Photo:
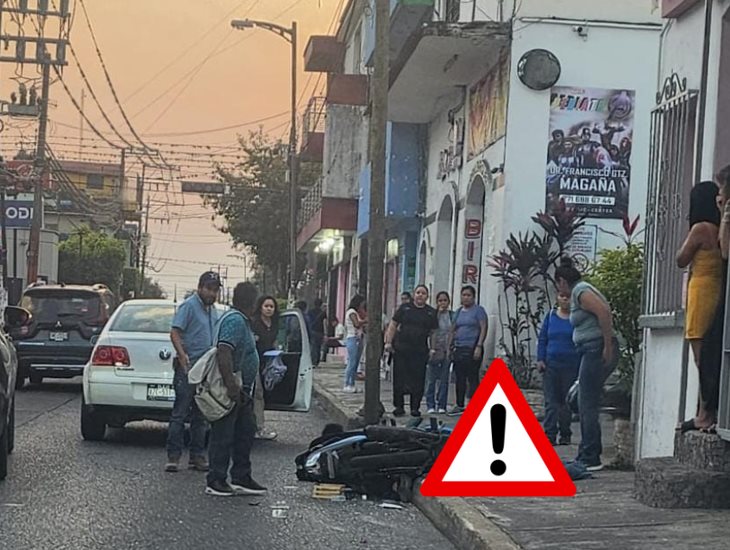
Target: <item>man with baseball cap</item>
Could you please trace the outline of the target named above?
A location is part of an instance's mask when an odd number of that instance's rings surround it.
[[[188,373],[191,368],[214,344],[216,328],[219,318],[214,305],[218,296],[221,285],[219,274],[209,271],[202,274],[199,280],[197,292],[192,295],[178,307],[172,323],[171,340],[176,352],[176,357],[173,363],[174,371],[173,383],[175,392],[175,401],[168,428],[167,451],[168,459],[164,471],[177,473],[184,446],[185,420],[190,416],[190,447],[189,468],[199,471],[208,471],[208,462],[205,455],[206,422],[194,401],[194,387],[188,383]]]

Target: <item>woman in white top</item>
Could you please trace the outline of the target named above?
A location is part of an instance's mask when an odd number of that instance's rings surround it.
[[[345,316],[346,344],[348,358],[345,374],[344,392],[349,393],[356,393],[355,381],[357,370],[361,357],[363,348],[362,344],[363,340],[362,335],[367,323],[366,301],[363,296],[357,295],[352,298]]]

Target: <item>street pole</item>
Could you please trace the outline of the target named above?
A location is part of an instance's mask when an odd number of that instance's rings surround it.
[[[0,189],[0,221],[2,234],[1,236],[2,258],[2,284],[3,288],[7,293],[8,287],[8,262],[7,258],[8,254],[6,217],[6,184],[7,180],[4,176],[2,186]]]
[[[382,317],[383,313],[383,280],[385,253],[385,217],[386,140],[388,107],[389,73],[389,36],[390,4],[389,0],[375,0],[376,39],[374,57],[374,71],[371,88],[371,112],[369,146],[371,169],[370,210],[368,242],[368,317],[370,321],[368,325],[366,357],[365,404],[365,422],[369,425],[378,424],[380,417],[380,363],[383,347]]]
[[[292,21],[291,34],[291,45],[292,49],[291,70],[291,128],[289,148],[290,194],[290,206],[289,210],[290,216],[290,278],[289,282],[290,292],[290,299],[292,303],[296,299],[297,265],[297,211],[298,189],[297,142],[297,42],[297,23]]]
[[[51,60],[45,50],[42,69],[42,85],[40,105],[41,108],[37,144],[35,163],[36,168],[34,192],[34,204],[27,259],[27,276],[26,285],[34,282],[38,279],[39,265],[40,237],[43,213],[43,182],[46,171],[45,155],[48,114]]]
[[[147,258],[147,240],[150,209],[150,197],[148,193],[147,199],[145,217],[145,221],[144,232],[141,239],[144,239],[143,248],[143,255],[142,260],[140,281],[139,288],[139,297],[142,298],[145,281],[145,277]]]

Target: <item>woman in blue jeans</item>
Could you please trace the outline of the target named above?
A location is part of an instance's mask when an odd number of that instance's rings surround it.
[[[579,409],[581,429],[581,439],[577,460],[585,465],[589,471],[600,471],[603,467],[601,460],[602,449],[599,411],[604,383],[618,362],[618,345],[613,326],[611,308],[605,297],[593,286],[582,280],[582,275],[575,267],[571,258],[563,257],[555,274],[558,293],[571,294],[571,309],[570,320],[574,328],[573,339],[580,357],[579,377]]]
[[[439,326],[434,335],[434,350],[427,368],[427,379],[426,400],[429,414],[446,414],[449,386],[449,380],[451,363],[449,345],[449,337],[455,314],[450,309],[450,297],[448,293],[443,291],[438,293],[436,300]]]
[[[362,295],[357,295],[352,298],[345,316],[345,321],[346,337],[345,341],[347,352],[347,365],[345,373],[344,390],[345,393],[356,393],[356,376],[363,349],[363,333],[367,325],[366,299]]]
[[[545,404],[544,431],[553,445],[570,445],[572,433],[571,426],[572,415],[566,403],[568,391],[577,378],[579,365],[579,356],[573,341],[573,327],[570,321],[570,308],[571,298],[570,294],[558,294],[558,308],[549,312],[543,322],[538,341],[538,369],[543,375],[543,387]]]

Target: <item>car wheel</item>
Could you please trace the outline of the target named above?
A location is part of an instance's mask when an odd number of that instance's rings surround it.
[[[2,436],[0,436],[0,480],[4,480],[6,478],[8,469],[8,447],[9,427],[10,426],[6,425],[4,430]]]
[[[81,427],[82,437],[88,441],[102,441],[104,438],[106,430],[106,423],[103,417],[96,412],[94,412],[90,406],[86,404],[82,397],[81,416]]]
[[[15,429],[15,404],[14,397],[11,403],[10,414],[8,429],[8,454],[12,454],[14,449]]]
[[[41,385],[43,381],[43,376],[39,374],[32,372],[31,372],[29,377],[30,379],[31,384],[37,385]]]

